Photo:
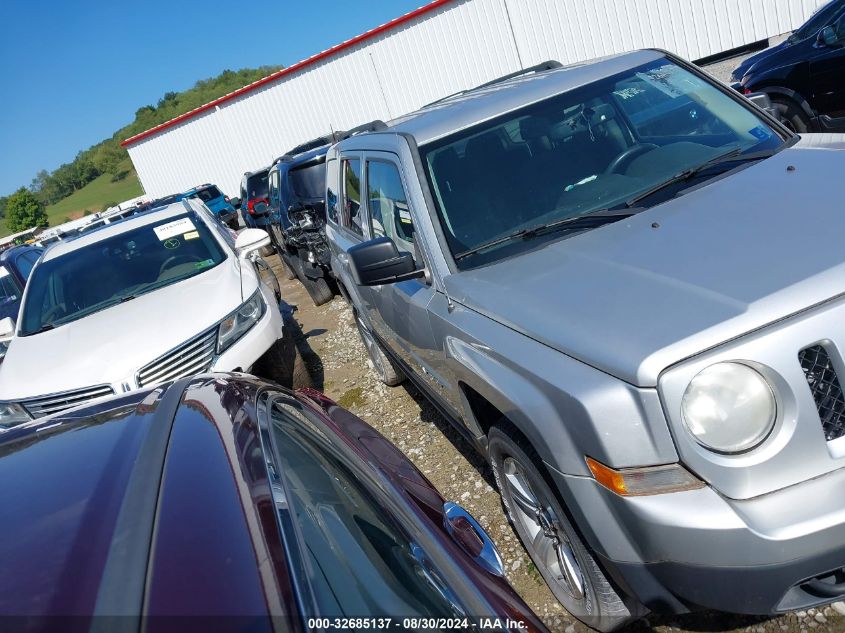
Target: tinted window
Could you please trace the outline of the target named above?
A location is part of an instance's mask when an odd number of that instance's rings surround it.
[[[504,240],[479,252],[469,252],[520,231],[619,205],[684,171],[730,152],[744,153],[781,147],[783,140],[757,115],[707,81],[668,60],[659,59],[617,75],[546,99],[421,147],[444,233],[459,266],[477,265],[536,244],[530,240]],[[549,239],[562,233],[547,233],[540,239]]]
[[[424,616],[448,616],[456,614],[455,605],[447,598],[451,593],[420,547],[391,513],[389,506],[379,501],[379,490],[368,486],[361,469],[370,467],[337,447],[335,437],[329,436],[298,409],[276,402],[271,412],[271,429],[273,445],[292,519],[298,524],[298,543],[302,557],[308,561],[305,571],[321,616],[350,615],[379,617]]]
[[[414,227],[399,171],[395,164],[379,161],[368,161],[367,172],[368,205],[373,237],[389,236],[400,249],[413,252]]]
[[[222,194],[216,186],[205,188],[197,191],[194,197],[198,198],[204,202],[208,202],[217,198],[222,197]]]
[[[21,290],[14,278],[5,267],[0,266],[0,305],[20,299],[21,294]]]
[[[21,335],[32,334],[45,327],[61,325],[162,287],[202,273],[225,260],[224,251],[204,222],[194,212],[158,221],[94,243],[38,265],[29,281],[29,290],[23,310]]]
[[[291,188],[297,197],[305,199],[322,198],[325,190],[325,178],[326,170],[324,162],[304,167],[293,169],[289,172],[289,180]]]
[[[357,159],[343,160],[344,188],[343,225],[359,235],[363,235],[361,211],[361,161]]]
[[[248,199],[264,198],[268,197],[268,172],[262,172],[251,176],[247,180]]]
[[[835,0],[820,9],[803,25],[790,36],[790,41],[799,41],[816,36],[823,27],[829,24],[836,14],[845,7],[845,2],[842,0]]]

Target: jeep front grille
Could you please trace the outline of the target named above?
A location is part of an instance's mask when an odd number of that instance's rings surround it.
[[[180,346],[146,365],[139,370],[136,377],[139,387],[163,382],[204,372],[210,368],[214,358],[217,339],[217,328],[215,327],[197,336]]]
[[[804,349],[799,352],[799,359],[812,395],[816,404],[823,431],[828,442],[841,437],[845,434],[845,401],[840,383],[830,357],[826,349],[820,345],[816,345]]]
[[[114,394],[113,388],[108,385],[100,385],[43,396],[22,401],[21,404],[33,418],[38,418],[63,411],[72,407],[83,404],[93,399]]]

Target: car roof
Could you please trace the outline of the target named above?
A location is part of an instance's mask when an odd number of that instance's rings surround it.
[[[591,83],[665,56],[666,52],[655,50],[641,50],[579,63],[530,75],[521,76],[450,97],[388,122],[387,130],[372,133],[399,133],[412,135],[419,145],[429,142],[530,104]],[[340,142],[341,146],[351,146],[370,134],[362,134]]]
[[[79,249],[87,247],[102,240],[172,217],[193,211],[201,211],[200,203],[190,199],[185,199],[172,203],[160,209],[155,209],[134,215],[130,217],[114,223],[104,225],[94,230],[52,244],[48,246],[43,256],[43,261],[49,261]]]
[[[310,161],[316,158],[325,157],[331,145],[327,144],[295,155],[285,155],[276,160],[272,168],[287,169]]]
[[[38,247],[31,245],[17,245],[0,252],[0,264],[8,260],[13,256],[28,251],[42,251],[43,247]]]

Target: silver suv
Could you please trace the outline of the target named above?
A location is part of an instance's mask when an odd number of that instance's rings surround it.
[[[806,608],[845,596],[845,404],[838,375],[845,372],[845,217],[842,206],[845,136],[798,137],[732,90],[664,51],[645,50],[566,68],[539,71],[460,94],[333,146],[327,157],[327,210],[333,269],[348,294],[375,369],[388,385],[409,377],[491,463],[510,519],[545,580],[566,609],[591,626],[607,631],[650,609],[678,612],[704,608],[759,614]]]

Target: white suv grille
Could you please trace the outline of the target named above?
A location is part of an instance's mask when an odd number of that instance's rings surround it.
[[[204,372],[211,366],[214,358],[217,339],[217,328],[215,327],[199,335],[141,368],[136,375],[138,386],[142,387]]]
[[[97,398],[115,393],[110,385],[100,385],[35,398],[22,401],[21,405],[35,418],[39,418],[71,408]]]

